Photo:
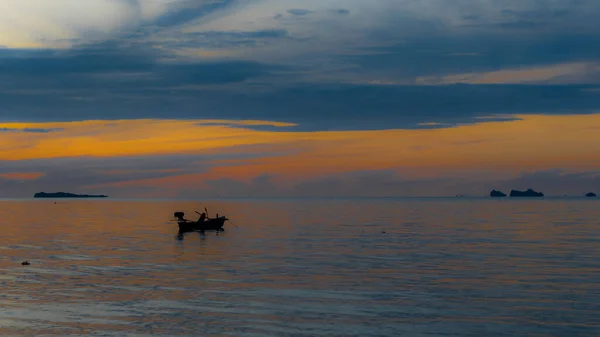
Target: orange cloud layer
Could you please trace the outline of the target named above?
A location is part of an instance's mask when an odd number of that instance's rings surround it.
[[[256,138],[252,130],[232,127],[227,125],[245,126],[266,125],[281,127],[290,126],[294,124],[272,122],[248,121],[197,120],[193,121],[163,120],[123,120],[109,123],[105,121],[92,121],[61,123],[0,123],[0,129],[54,129],[58,131],[43,133],[21,132],[10,132],[0,133],[0,160],[20,160],[36,158],[47,158],[81,156],[93,156],[102,157],[186,153],[195,153],[243,144],[261,144],[273,142],[277,136],[276,132],[272,138],[266,134]]]
[[[583,77],[587,74],[600,70],[600,66],[595,63],[578,62],[576,63],[567,63],[544,66],[525,68],[521,68],[495,71],[484,73],[473,73],[459,74],[439,77],[435,76],[428,76],[416,78],[417,83],[422,84],[433,84],[437,85],[442,84],[463,83],[482,84],[528,83],[549,81],[553,79],[568,76],[574,78]]]
[[[247,160],[243,164],[231,165],[224,162],[208,172],[118,184],[185,186],[191,181],[228,177],[245,180],[264,173],[269,173],[292,177],[310,177],[349,171],[387,169],[409,171],[416,177],[441,175],[451,172],[485,170],[523,171],[556,168],[583,170],[600,168],[600,115],[553,116],[527,115],[516,121],[487,122],[442,129],[315,132],[259,131],[227,125],[233,123],[237,126],[265,124],[283,128],[291,124],[270,122],[248,121],[125,120],[112,122],[94,121],[67,123],[40,123],[0,124],[0,129],[61,129],[50,133],[30,133],[10,132],[0,133],[0,160],[17,160],[74,156],[116,156],[212,153],[231,151],[233,147],[244,145],[266,145],[284,153],[277,156]]]

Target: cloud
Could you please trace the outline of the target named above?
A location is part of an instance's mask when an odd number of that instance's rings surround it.
[[[347,1],[290,1],[96,1],[98,14],[123,9],[122,24],[109,29],[115,33],[88,39],[74,24],[69,50],[26,50],[13,48],[0,50],[0,116],[5,120],[79,120],[105,118],[165,118],[265,119],[299,123],[299,128],[318,130],[367,129],[394,127],[412,127],[431,121],[453,125],[491,114],[538,113],[586,113],[598,111],[600,104],[592,90],[600,75],[597,70],[600,36],[592,27],[600,7],[592,3],[552,3],[542,7],[538,1],[462,1],[450,2],[401,0]],[[517,34],[499,24],[519,21],[544,22],[545,29]],[[36,6],[12,4],[5,5],[15,13],[24,13]],[[68,2],[58,2],[54,10],[67,18],[75,14],[66,13]],[[299,19],[287,12],[299,8],[312,13]],[[471,83],[475,86],[438,86],[450,83]],[[73,19],[85,26],[87,13]],[[38,22],[60,22],[51,15]],[[484,84],[514,84],[530,86],[488,86]],[[287,13],[280,21],[272,18],[279,13]],[[14,17],[26,21],[25,13]],[[502,95],[516,97],[508,102]]]
[[[0,173],[0,181],[1,179],[8,180],[36,180],[43,176],[44,176],[44,174],[39,172],[32,172],[28,173],[18,172],[10,172],[8,173]]]
[[[421,77],[416,79],[417,84],[435,85],[459,83],[482,84],[537,83],[550,84],[569,83],[567,82],[579,83],[583,82],[592,83],[600,83],[600,63],[582,63],[574,63],[535,67],[520,69],[512,69],[502,70],[485,73],[473,73],[449,75],[440,77],[432,76]]]
[[[166,27],[183,24],[187,22],[228,7],[238,2],[230,0],[200,0],[196,1],[182,0],[56,0],[52,1],[38,0],[23,1],[13,0],[4,0],[0,6],[0,30],[5,33],[0,38],[0,44],[12,48],[69,48],[77,45],[101,42],[137,32],[150,26],[159,27]]]
[[[41,128],[0,128],[0,132],[14,132],[35,133],[45,133],[54,132],[62,130],[63,129],[51,128],[47,129]]]
[[[347,9],[333,9],[329,11],[339,15],[349,15],[351,12]]]
[[[530,116],[516,115],[479,119],[475,124],[409,130],[312,132],[298,131],[287,123],[256,121],[189,120],[132,120],[20,124],[19,128],[62,128],[58,132],[25,134],[12,132],[0,134],[0,174],[44,174],[34,181],[18,181],[2,181],[2,194],[16,193],[27,195],[41,189],[88,191],[121,195],[139,191],[145,195],[167,191],[172,194],[220,191],[221,195],[307,195],[319,185],[330,186],[319,193],[355,194],[362,190],[366,195],[391,194],[400,188],[414,195],[438,195],[460,187],[460,195],[479,187],[471,184],[483,181],[498,184],[500,178],[509,177],[519,172],[534,172],[559,167],[568,172],[592,171],[600,166],[598,156],[600,140],[597,128],[599,115],[557,116]],[[255,130],[260,125],[277,127],[278,131]],[[0,127],[14,128],[8,123]]]
[[[291,9],[287,10],[287,14],[288,13],[295,16],[305,16],[310,14],[314,12],[313,11],[305,9]]]
[[[27,124],[22,129],[44,130],[56,129],[61,131],[50,132],[37,132],[37,137],[33,134],[9,132],[0,134],[0,159],[14,160],[87,156],[104,157],[152,155],[178,153],[199,153],[228,148],[233,146],[268,143],[274,138],[284,139],[286,135],[274,133],[275,137],[270,137],[251,128],[259,126],[290,127],[289,123],[254,121],[193,120],[188,121],[168,120],[121,120],[108,124],[104,121],[65,122],[42,124],[44,128],[37,124]],[[16,128],[17,123],[0,124],[8,130]],[[228,127],[235,124],[236,128]]]
[[[96,40],[106,38],[118,31],[144,19],[144,14],[158,14],[154,11],[143,11],[149,1],[123,1],[93,0],[83,1],[74,0],[34,1],[4,0],[0,6],[0,29],[3,33],[0,39],[0,44],[13,48],[46,47],[44,46],[58,47],[71,46],[70,41],[83,40]]]
[[[500,34],[468,33],[457,35],[441,32],[419,37],[408,37],[400,42],[391,42],[385,45],[363,48],[363,53],[349,54],[340,57],[341,61],[354,65],[353,75],[345,80],[355,82],[370,82],[374,81],[387,82],[409,85],[422,84],[422,78],[434,79],[438,78],[443,79],[453,75],[473,76],[493,74],[497,76],[492,83],[515,83],[515,76],[520,75],[523,79],[517,83],[527,82],[526,72],[545,72],[548,79],[552,79],[554,84],[597,83],[599,74],[595,71],[585,75],[585,68],[599,64],[597,56],[600,51],[596,46],[600,40],[600,36],[592,34],[584,34],[570,35],[566,33],[559,33],[539,36],[525,35],[508,36]],[[511,75],[505,81],[497,75]],[[537,74],[530,83],[541,77]],[[434,82],[439,83],[453,82],[448,80]],[[491,80],[477,82],[487,83]],[[553,72],[558,74],[552,77]],[[540,80],[547,79],[542,76]]]
[[[547,197],[560,196],[581,197],[591,191],[600,191],[600,172],[596,171],[580,172],[557,169],[525,172],[501,179],[489,174],[476,179],[471,178],[446,176],[422,178],[407,177],[393,170],[370,170],[349,172],[282,184],[280,176],[269,174],[261,174],[246,180],[234,178],[203,179],[201,174],[192,176],[185,186],[152,183],[153,179],[164,177],[178,178],[176,174],[172,175],[153,173],[149,170],[140,170],[141,177],[151,179],[145,184],[119,184],[132,178],[122,173],[110,174],[110,179],[85,171],[72,169],[54,172],[41,177],[39,173],[13,175],[8,177],[4,174],[0,175],[0,196],[11,197],[19,196],[28,197],[39,191],[53,191],[66,190],[77,193],[105,193],[115,197],[215,197],[222,198],[257,197],[421,197],[462,195],[476,197],[486,197],[492,189],[502,190],[506,193],[513,189],[520,190],[531,188],[543,192]],[[92,186],[90,182],[100,182]],[[18,189],[19,193],[10,192]]]
[[[544,113],[549,114],[600,112],[600,97],[594,91],[598,85],[576,85],[580,81],[594,83],[593,63],[569,63],[559,66],[517,69],[457,76],[445,74],[461,68],[465,58],[476,59],[482,69],[492,65],[489,60],[480,62],[481,57],[463,56],[449,56],[450,46],[441,45],[439,55],[428,60],[426,55],[420,55],[423,65],[413,62],[404,76],[413,76],[431,84],[464,80],[477,82],[470,86],[423,86],[394,81],[382,82],[375,76],[367,81],[370,72],[386,74],[384,78],[404,70],[390,70],[396,62],[409,62],[401,51],[414,58],[418,45],[405,49],[384,48],[369,49],[369,53],[378,52],[380,57],[371,54],[354,57],[344,56],[343,61],[358,64],[352,71],[341,69],[345,74],[341,83],[333,81],[340,74],[317,73],[311,66],[271,64],[254,61],[229,59],[168,61],[169,53],[139,45],[125,47],[114,42],[75,48],[68,51],[30,51],[0,50],[0,119],[7,120],[29,121],[150,118],[217,119],[251,119],[274,120],[298,124],[297,130],[342,130],[396,128],[413,128],[422,123],[434,121],[451,125],[472,122],[474,117],[502,114]],[[214,34],[220,43],[229,44],[236,40],[254,39],[258,36],[270,36],[270,40],[286,39],[283,32],[271,31],[227,33],[193,33],[208,36]],[[490,83],[532,81],[532,77],[542,85],[484,85],[479,83]],[[439,76],[427,75],[438,66]]]
[[[591,134],[600,105],[599,85],[600,37],[597,27],[600,4],[592,1],[486,0],[342,0],[89,0],[23,1],[7,0],[0,3],[0,55],[0,158],[24,165],[2,172],[46,172],[31,159],[58,160],[60,168],[37,180],[49,188],[81,174],[71,186],[81,188],[84,181],[119,191],[155,192],[154,186],[184,186],[194,179],[213,182],[244,193],[272,183],[278,186],[301,174],[305,181],[350,170],[401,170],[400,177],[345,177],[343,182],[329,181],[330,185],[385,181],[425,179],[414,174],[441,174],[427,158],[444,158],[443,168],[454,172],[469,165],[488,172],[494,162],[505,173],[519,167],[532,172],[554,167],[570,170],[589,170],[598,164],[589,154],[598,140]],[[206,155],[242,146],[274,147],[256,158],[233,165],[207,165],[187,165],[189,172],[148,162],[145,174],[135,170],[135,160],[110,169],[112,176],[85,166],[96,158],[137,158],[141,156]],[[68,157],[86,156],[73,164],[81,173],[68,171]],[[333,162],[349,158],[353,166],[346,168]],[[230,121],[271,121],[254,124]],[[513,158],[508,164],[496,158]],[[500,145],[515,150],[507,154]],[[251,186],[245,190],[234,181]],[[132,181],[138,174],[140,186]],[[253,185],[252,178],[263,176]]]
[[[280,40],[289,38],[287,29],[265,29],[256,31],[209,31],[185,33],[183,42],[170,43],[166,46],[180,48],[176,54],[180,56],[188,56],[192,59],[205,58],[207,50],[239,48],[258,47],[275,43]],[[227,55],[230,53],[226,51],[216,55]]]
[[[77,193],[108,193],[112,196],[139,196],[154,192],[153,197],[165,195],[165,188],[156,189],[146,186],[133,186],[128,182],[158,181],[165,178],[175,178],[187,175],[196,175],[208,171],[214,167],[223,167],[240,165],[249,160],[277,155],[277,152],[264,152],[260,146],[233,146],[225,151],[188,154],[177,154],[118,156],[101,157],[85,156],[77,157],[35,158],[16,160],[0,160],[0,197],[28,197],[39,191],[67,191]],[[199,187],[192,182],[188,181],[187,186]]]
[[[274,88],[254,87],[249,84],[236,89],[236,81],[254,81],[263,76],[277,77],[274,70],[268,70],[259,65],[248,65],[248,70],[235,72],[231,69],[244,68],[242,64],[232,64],[228,71],[225,64],[215,64],[197,68],[175,68],[171,74],[165,67],[164,74],[175,76],[168,87],[162,87],[151,77],[135,77],[121,81],[111,81],[111,91],[102,86],[104,79],[85,77],[79,81],[67,76],[61,87],[23,87],[18,80],[12,81],[12,87],[0,88],[0,97],[3,103],[0,112],[3,118],[25,121],[59,121],[97,119],[133,119],[164,118],[201,119],[272,120],[296,124],[294,129],[300,131],[351,130],[368,130],[418,127],[419,123],[433,122],[450,124],[473,123],[476,117],[504,114],[570,114],[593,113],[600,111],[600,96],[592,90],[596,86],[584,85],[557,86],[465,85],[437,86],[367,85],[312,85]],[[230,87],[214,87],[210,85],[211,78],[224,76],[214,81]],[[50,106],[62,107],[49,115],[46,108]],[[225,69],[222,74],[216,69]]]

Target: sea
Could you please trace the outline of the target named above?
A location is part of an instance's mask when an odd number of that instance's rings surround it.
[[[600,200],[589,198],[498,199],[480,198],[350,198],[344,199],[94,200],[73,199],[0,200],[0,336],[446,336],[600,336]],[[188,233],[179,236],[177,223],[172,221],[174,211],[184,211],[189,219],[206,209],[211,217],[217,214],[229,217],[224,232]]]

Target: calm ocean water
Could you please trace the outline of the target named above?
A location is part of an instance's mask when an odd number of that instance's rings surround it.
[[[466,199],[279,200],[163,201],[61,200],[0,201],[0,336],[66,335],[97,336],[266,336],[600,336],[600,201],[586,199],[502,200]],[[233,219],[224,233],[188,233],[182,238],[177,237],[177,223],[169,221],[174,211],[185,211],[189,219],[206,205],[211,216],[217,212]],[[25,260],[32,262],[28,267],[20,264]]]

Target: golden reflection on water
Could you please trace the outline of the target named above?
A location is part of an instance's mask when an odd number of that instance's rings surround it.
[[[525,332],[532,334],[593,335],[600,321],[595,314],[600,300],[600,209],[597,201],[578,199],[514,200],[456,199],[388,199],[356,200],[299,199],[293,200],[237,200],[208,202],[79,200],[0,201],[0,288],[0,335],[26,336],[44,334],[165,335],[265,335],[442,335],[518,335]],[[178,240],[176,223],[169,221],[174,211],[185,211],[189,219],[206,206],[213,217],[217,212],[232,218],[224,233],[188,233]],[[31,266],[21,266],[23,260],[31,261]]]

